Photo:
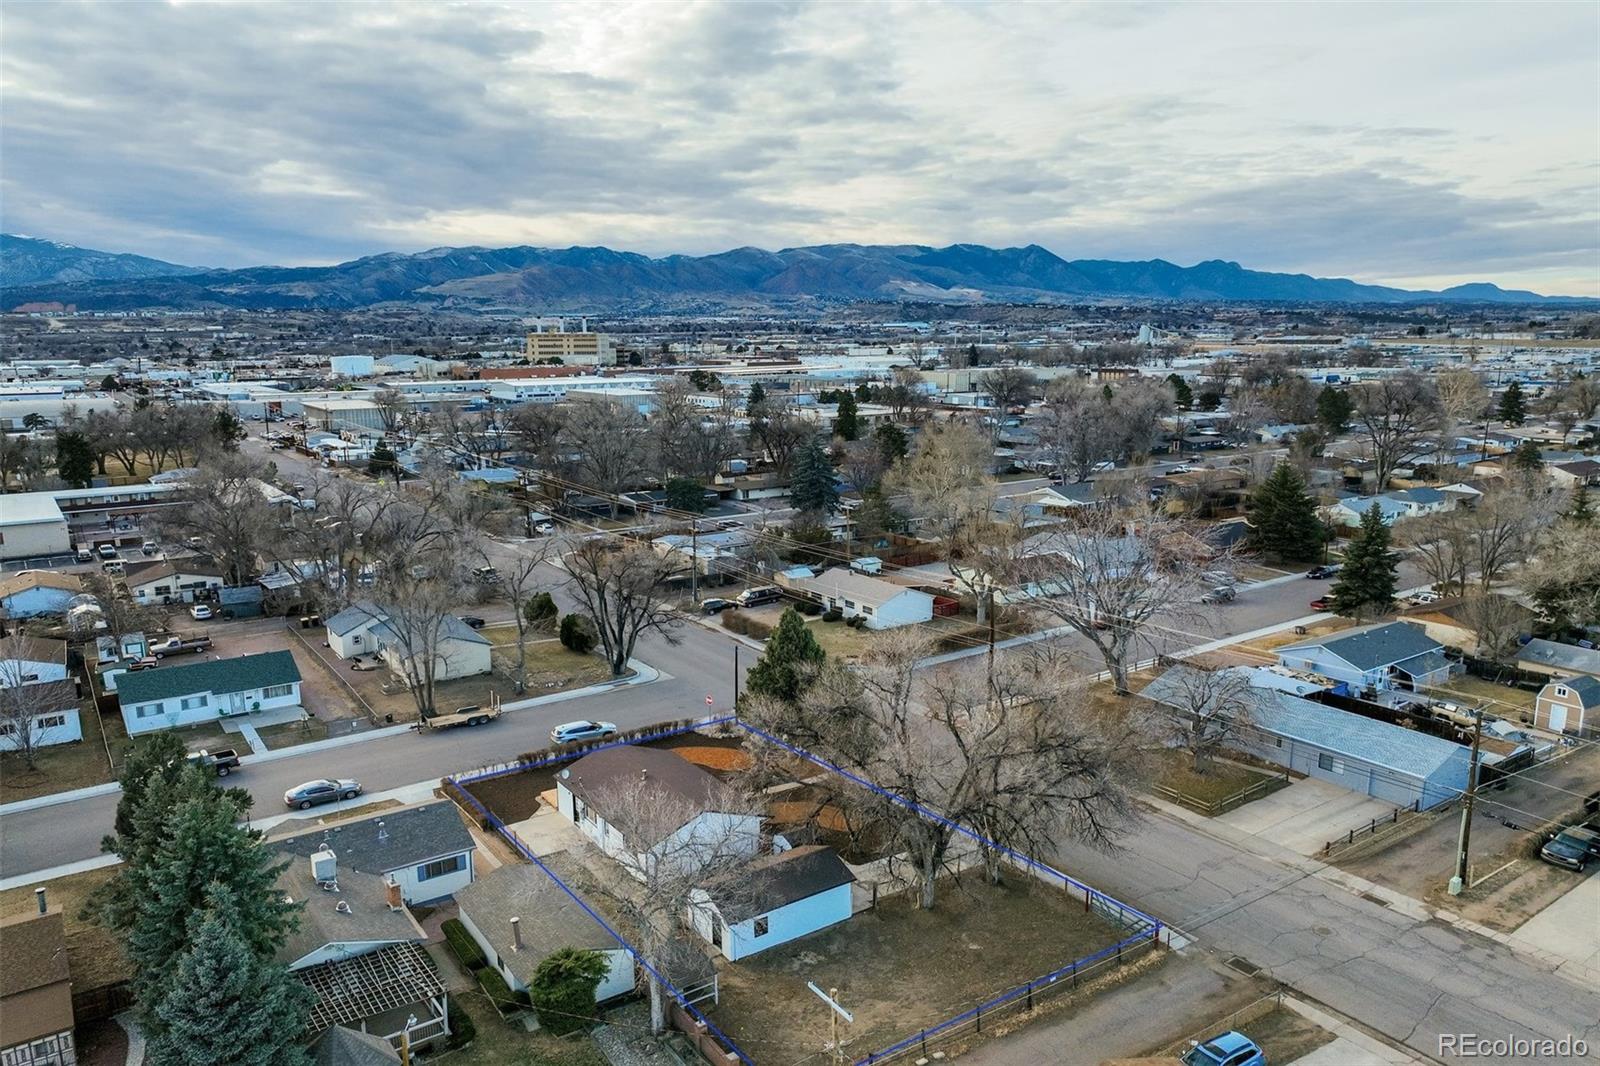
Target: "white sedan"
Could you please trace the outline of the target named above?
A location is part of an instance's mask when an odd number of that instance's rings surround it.
[[[207,604],[194,604],[189,610],[191,617],[199,621],[210,620],[217,616],[213,607]]]

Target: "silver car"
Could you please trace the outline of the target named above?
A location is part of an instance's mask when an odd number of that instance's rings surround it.
[[[358,781],[351,779],[320,779],[301,784],[285,792],[284,801],[288,807],[304,810],[316,805],[355,798],[362,793],[362,787]]]

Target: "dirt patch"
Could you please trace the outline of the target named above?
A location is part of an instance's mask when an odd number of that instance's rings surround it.
[[[1252,785],[1271,780],[1269,776],[1231,762],[1213,759],[1204,773],[1196,773],[1192,756],[1186,752],[1162,752],[1152,756],[1155,783],[1170,789],[1197,805],[1214,805],[1237,794]]]
[[[1241,1025],[1238,1030],[1256,1042],[1264,1050],[1268,1063],[1291,1063],[1335,1039],[1333,1034],[1285,1006],[1280,1005],[1259,1018]]]
[[[1516,850],[1473,861],[1470,866],[1472,876],[1482,880],[1455,898],[1448,894],[1448,875],[1436,877],[1422,897],[1429,905],[1454,912],[1465,918],[1504,932],[1512,932],[1575,887],[1584,875],[1521,855]]]
[[[1281,632],[1260,637],[1248,642],[1239,643],[1239,647],[1270,654],[1274,649],[1340,631],[1355,625],[1354,620],[1343,618],[1331,618],[1306,627],[1307,633],[1296,633],[1292,628]],[[1308,586],[1315,586],[1322,595],[1326,595],[1326,585],[1322,583],[1308,582]]]
[[[806,987],[807,981],[839,989],[840,999],[855,1015],[846,1049],[855,1060],[1114,943],[1126,934],[1050,887],[1021,879],[996,888],[983,883],[981,877],[968,876],[945,884],[937,908],[922,912],[902,896],[840,925],[720,968],[721,1002],[710,1012],[713,1020],[757,1062],[792,1061],[817,1048],[826,1026],[826,1009]]]
[[[744,771],[753,767],[753,759],[748,753],[739,748],[722,746],[682,745],[671,749],[681,757],[708,770],[721,771]]]

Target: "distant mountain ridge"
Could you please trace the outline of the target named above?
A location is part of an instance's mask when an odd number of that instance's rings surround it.
[[[133,254],[104,252],[21,235],[0,234],[0,287],[46,284],[66,284],[105,280],[125,280],[198,273],[201,268],[179,265]]]
[[[132,310],[144,308],[351,309],[395,303],[467,308],[613,309],[682,306],[693,303],[726,305],[875,300],[1050,302],[1102,299],[1394,304],[1423,302],[1504,303],[1592,302],[1473,283],[1439,291],[1415,291],[1307,275],[1252,271],[1232,262],[1211,259],[1186,268],[1166,261],[1065,260],[1039,245],[998,249],[969,243],[947,246],[834,244],[769,251],[748,246],[706,256],[671,255],[657,258],[600,247],[437,248],[417,253],[385,253],[326,267],[271,267],[202,271],[135,256],[121,256],[6,235],[0,243],[7,308],[46,301],[68,302],[86,310]],[[45,271],[53,257],[58,264],[51,275],[33,283],[11,279]]]

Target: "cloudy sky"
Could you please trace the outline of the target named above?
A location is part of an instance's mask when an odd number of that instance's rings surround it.
[[[1563,4],[834,4],[148,4],[7,4],[0,55],[0,222],[5,230],[206,266],[326,263],[375,252],[457,244],[602,244],[654,254],[834,242],[1040,244],[1066,257],[1232,259],[1249,266],[1417,286],[1485,279],[1547,292],[1600,295],[1600,4]]]

